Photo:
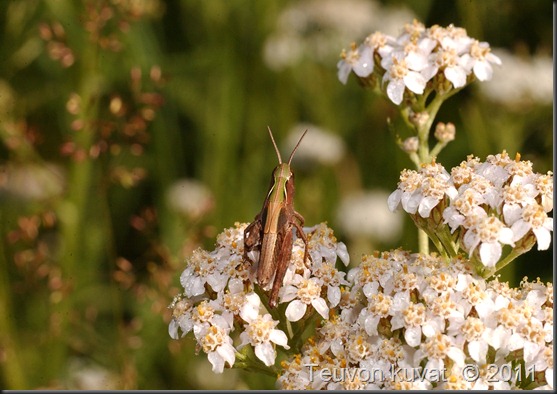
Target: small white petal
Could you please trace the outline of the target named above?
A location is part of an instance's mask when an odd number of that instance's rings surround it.
[[[246,301],[240,310],[240,317],[247,322],[251,322],[257,318],[259,314],[260,304],[261,302],[259,296],[255,293],[251,293],[246,296]]]
[[[479,250],[480,254],[480,258],[483,264],[487,267],[494,267],[499,260],[501,256],[502,252],[502,248],[500,242],[494,242],[492,243],[482,243]]]
[[[282,303],[288,302],[292,300],[297,296],[297,292],[298,290],[295,286],[289,285],[282,287],[279,293],[280,294],[280,298]],[[315,261],[319,261],[319,258],[318,260]]]
[[[288,339],[286,335],[283,331],[277,329],[273,329],[270,334],[270,335],[269,339],[276,344],[285,348],[285,349],[289,349],[288,343]]]
[[[263,361],[266,366],[270,366],[274,364],[276,356],[276,352],[273,346],[269,342],[265,342],[255,346],[255,353],[258,358]]]
[[[425,218],[429,217],[431,211],[439,202],[438,198],[433,197],[429,196],[424,198],[423,198],[419,205],[418,209],[418,213],[419,213],[421,217]]]
[[[227,279],[224,275],[218,274],[213,274],[206,277],[207,284],[216,292],[221,292],[225,287],[227,283]]]
[[[513,223],[511,227],[511,231],[513,232],[513,241],[515,242],[523,238],[530,229],[530,225],[523,220],[521,219]]]
[[[341,297],[341,292],[339,287],[337,286],[329,286],[327,290],[327,299],[329,300],[331,307],[336,307],[340,301]]]
[[[513,225],[517,220],[521,219],[522,215],[522,212],[523,208],[518,204],[505,204],[503,207],[503,216],[504,220],[507,225]],[[522,238],[522,236],[518,237],[520,238],[514,239],[516,240]]]
[[[398,189],[397,189],[389,195],[387,203],[388,203],[388,207],[391,212],[395,212],[399,206],[400,204],[401,198],[403,194],[402,190]]]
[[[547,229],[543,228],[534,228],[533,231],[536,237],[538,244],[538,250],[546,250],[549,248],[551,241],[551,237],[550,233]]]
[[[224,369],[224,361],[222,357],[216,352],[209,352],[207,356],[209,361],[212,365],[212,371],[215,373],[222,373]]]
[[[364,323],[364,328],[367,334],[371,336],[378,335],[377,326],[380,319],[380,317],[378,316],[374,316],[370,315],[365,318]]]
[[[459,67],[447,67],[445,70],[444,74],[449,81],[453,84],[454,88],[458,88],[462,87],[466,85],[466,73],[463,68]]]
[[[323,298],[319,297],[311,301],[312,305],[315,309],[324,319],[328,319],[329,317],[329,309],[327,305],[325,300]]]
[[[524,360],[527,364],[533,361],[536,356],[537,356],[541,349],[541,348],[538,344],[527,341],[526,341],[523,348]]]
[[[373,59],[373,53],[371,48],[367,46],[359,48],[358,53],[359,51],[359,58],[357,62],[353,66],[354,73],[360,77],[366,77],[370,75],[373,71],[374,66]]]
[[[472,231],[467,231],[463,238],[463,244],[468,251],[469,254],[472,254],[475,249],[479,243],[480,241],[479,237]]]
[[[453,346],[449,348],[447,352],[447,356],[454,361],[456,365],[461,366],[465,365],[465,359],[466,357],[464,353],[460,348]]]
[[[350,73],[352,69],[351,65],[346,62],[347,61],[341,60],[337,65],[338,69],[338,73],[337,75],[339,80],[342,84],[346,84]]]
[[[204,281],[202,278],[195,276],[191,275],[190,277],[189,275],[185,277],[181,277],[181,283],[185,290],[184,293],[189,297],[194,297],[202,294],[205,292]]]
[[[170,323],[169,324],[168,330],[169,334],[172,339],[179,339],[178,332],[179,325],[178,324],[175,319],[172,319]]]
[[[285,312],[285,315],[288,320],[292,322],[295,322],[299,320],[303,317],[306,312],[307,308],[306,304],[299,300],[293,300],[288,306]]]
[[[217,348],[216,350],[217,352],[223,359],[225,361],[232,367],[235,361],[235,349],[232,345],[228,344],[225,343]]]
[[[478,80],[483,81],[490,80],[492,76],[492,68],[490,64],[488,62],[484,61],[477,61],[473,67],[474,73],[478,79]]]
[[[426,83],[426,80],[421,74],[417,72],[409,71],[404,78],[404,83],[409,90],[417,94],[423,94]]]
[[[405,86],[403,82],[401,81],[397,81],[394,80],[390,81],[387,87],[387,95],[391,100],[394,104],[398,105],[402,102]]]
[[[468,351],[470,355],[471,358],[475,361],[479,363],[481,362],[485,362],[488,348],[488,344],[483,341],[471,341],[468,345]]]
[[[404,337],[406,341],[409,346],[414,347],[418,346],[421,343],[421,339],[422,331],[420,326],[417,326],[413,327],[407,327],[404,334]]]
[[[512,230],[510,228],[504,227],[499,230],[498,238],[499,242],[513,246],[514,246],[514,244],[513,240],[514,234]]]
[[[499,57],[491,52],[486,55],[486,60],[490,62],[501,66],[502,62]]]
[[[339,257],[345,266],[348,266],[350,261],[350,257],[346,246],[343,242],[339,242],[337,243],[336,252],[337,256]]]
[[[243,281],[241,279],[237,278],[231,278],[228,282],[228,289],[229,289],[231,293],[239,293],[243,291],[244,287]]]
[[[402,206],[405,211],[411,214],[415,214],[423,197],[422,193],[418,190],[411,193],[404,193],[401,200]]]

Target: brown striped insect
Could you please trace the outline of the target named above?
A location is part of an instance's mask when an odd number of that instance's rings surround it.
[[[294,176],[290,167],[291,161],[307,130],[303,134],[294,148],[287,163],[283,163],[281,156],[274,139],[270,128],[267,128],[278,158],[279,164],[273,171],[270,187],[263,204],[262,210],[257,214],[253,222],[247,226],[244,232],[244,258],[249,262],[248,253],[254,250],[260,250],[257,272],[257,282],[262,289],[266,288],[274,278],[269,299],[269,305],[272,309],[276,306],[279,292],[287,269],[290,263],[293,243],[293,232],[296,231],[299,238],[305,242],[304,265],[308,256],[308,243],[307,238],[302,228],[304,221],[303,216],[294,210],[293,204],[295,191]]]

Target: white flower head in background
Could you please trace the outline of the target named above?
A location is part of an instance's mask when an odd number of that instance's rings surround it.
[[[40,164],[26,163],[24,164],[9,164],[4,166],[0,166],[0,197],[11,197],[23,200],[45,200],[59,196],[63,193],[66,181],[64,172],[61,168],[53,164]]]
[[[332,166],[338,163],[344,156],[346,149],[344,141],[337,135],[332,132],[311,124],[302,123],[295,126],[289,131],[286,141],[286,151],[292,151],[302,134],[307,128],[308,132],[304,138],[304,143],[300,145],[293,159],[294,162],[302,162],[317,163],[328,166]]]
[[[396,240],[402,231],[403,217],[397,213],[394,213],[389,210],[387,205],[388,193],[381,190],[374,190],[346,196],[342,199],[337,211],[336,218],[338,224],[345,234],[350,238],[366,237],[381,242],[390,242]]]
[[[549,56],[539,55],[528,58],[523,58],[502,49],[494,49],[494,53],[498,56],[505,65],[495,74],[488,84],[481,84],[480,90],[486,97],[494,102],[518,108],[535,104],[542,105],[550,105],[553,101],[553,59]]]
[[[275,31],[266,40],[263,51],[263,58],[268,67],[274,70],[281,70],[295,65],[307,58],[311,58],[313,62],[321,62],[327,64],[339,54],[337,48],[353,37],[362,37],[368,32],[370,28],[394,33],[404,21],[411,20],[414,16],[412,12],[406,8],[386,6],[382,5],[375,1],[353,0],[338,1],[334,0],[302,0],[293,3],[284,9],[279,16]]]
[[[213,208],[214,203],[212,194],[208,187],[198,180],[192,179],[181,179],[171,185],[166,194],[166,201],[170,208],[188,218],[194,220],[203,216]]]

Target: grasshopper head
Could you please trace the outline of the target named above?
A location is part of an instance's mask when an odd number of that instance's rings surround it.
[[[276,182],[277,182],[282,179],[283,180],[288,181],[293,174],[288,163],[282,163],[275,167],[275,168],[273,172],[273,176]]]

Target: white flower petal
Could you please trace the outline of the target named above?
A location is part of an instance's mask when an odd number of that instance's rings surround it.
[[[336,307],[340,301],[341,297],[341,292],[339,287],[337,286],[328,286],[327,291],[327,299],[329,300],[331,307]]]
[[[269,342],[265,342],[255,346],[255,354],[266,366],[270,366],[274,364],[276,356],[276,352],[273,346]]]
[[[465,363],[465,359],[466,357],[464,353],[460,348],[453,346],[452,346],[448,349],[447,354],[447,356],[454,361],[457,366],[463,366]]]
[[[426,81],[424,77],[420,73],[412,71],[409,71],[404,78],[404,83],[409,90],[417,94],[422,94],[426,85]]]
[[[345,266],[348,266],[350,261],[350,257],[346,246],[343,242],[339,242],[337,243],[336,252],[337,256],[339,257]]]
[[[419,205],[418,212],[419,213],[421,217],[425,218],[429,217],[431,211],[439,202],[440,201],[436,198],[431,196],[426,196],[428,197],[423,198],[420,203]]]
[[[342,60],[340,61],[339,61],[337,65],[338,69],[338,73],[337,74],[338,78],[341,83],[346,84],[350,73],[352,69],[351,65],[346,62],[346,61]]]
[[[228,289],[229,289],[231,293],[239,293],[243,291],[244,289],[244,285],[242,280],[238,278],[231,278],[228,282]]]
[[[379,322],[380,318],[379,316],[375,316],[369,315],[364,320],[364,328],[367,334],[371,336],[378,335],[377,326]]]
[[[420,326],[417,326],[413,327],[407,327],[404,334],[404,337],[406,341],[409,346],[414,347],[418,346],[421,343],[421,339],[422,331]]]
[[[491,79],[492,75],[492,68],[490,64],[488,62],[484,61],[477,61],[474,65],[473,69],[476,76],[480,81],[486,81]]]
[[[255,293],[251,293],[246,295],[246,301],[240,310],[240,317],[244,320],[249,323],[256,319],[259,315],[259,311],[261,302],[259,296]]]
[[[216,352],[209,352],[207,356],[209,361],[212,365],[212,371],[215,373],[222,373],[224,369],[224,361],[222,357],[215,351]]]
[[[324,319],[328,319],[329,317],[329,309],[326,302],[323,298],[319,297],[319,298],[314,299],[310,302],[315,309]]]
[[[394,104],[398,105],[402,102],[405,86],[403,82],[404,81],[391,80],[393,81],[390,81],[387,87],[387,95],[391,100]]]
[[[471,358],[475,361],[479,363],[485,363],[488,346],[486,342],[482,341],[471,341],[468,345],[468,351],[470,355]]]
[[[359,58],[357,62],[353,65],[353,69],[354,73],[360,77],[366,77],[370,75],[373,71],[374,66],[373,57],[373,52],[371,48],[367,46],[361,46],[358,51],[359,53]]]
[[[543,228],[534,228],[533,231],[536,237],[538,245],[538,250],[546,250],[549,248],[551,241],[551,235],[549,231],[547,229]]]
[[[285,349],[289,349],[288,343],[288,339],[286,335],[283,331],[277,329],[273,329],[270,334],[269,340],[280,346],[284,347]]]
[[[483,264],[487,267],[494,267],[499,260],[501,256],[502,252],[502,248],[500,242],[495,242],[491,243],[482,243],[479,248],[480,258]]]
[[[467,77],[464,69],[460,67],[447,67],[445,70],[444,74],[447,79],[453,84],[454,88],[459,88],[465,86]]]
[[[518,204],[505,204],[503,207],[503,216],[504,220],[507,225],[513,225],[517,220],[521,219],[522,215],[522,212],[523,208]],[[519,237],[518,239],[522,238],[523,237]]]
[[[223,359],[225,361],[232,367],[235,361],[235,348],[231,345],[229,343],[225,343],[217,348],[216,350],[217,352]],[[230,340],[229,336],[228,339]]]
[[[299,300],[293,300],[288,306],[285,312],[285,315],[288,320],[292,322],[295,322],[299,320],[303,317],[306,312],[307,308],[306,304]]]
[[[179,325],[178,324],[175,319],[172,319],[170,323],[169,324],[168,330],[169,334],[172,339],[179,339],[178,332]]]
[[[513,232],[513,241],[515,242],[523,238],[530,229],[530,225],[523,220],[521,219],[513,223],[511,227],[511,231]]]

